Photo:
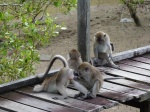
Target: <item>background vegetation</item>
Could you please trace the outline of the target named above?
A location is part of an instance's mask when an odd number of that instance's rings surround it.
[[[39,62],[39,54],[37,50],[38,47],[41,47],[47,45],[52,37],[57,36],[60,30],[65,28],[55,23],[56,18],[50,16],[50,15],[47,10],[47,8],[51,5],[63,10],[65,13],[76,7],[76,0],[7,0],[9,1],[5,0],[4,1],[0,1],[0,51],[0,83],[8,82],[17,79],[25,77],[34,73],[34,68],[33,63],[35,63]]]

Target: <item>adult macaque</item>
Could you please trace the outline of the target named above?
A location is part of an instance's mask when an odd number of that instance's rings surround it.
[[[75,50],[77,49],[72,49],[69,53],[69,57],[68,62],[69,68],[73,69],[76,75],[78,73],[78,69],[79,65],[81,65],[82,62],[81,55],[79,52],[80,51]]]
[[[111,67],[118,68],[118,66],[114,64],[114,62],[112,60],[112,48],[110,42],[110,38],[108,34],[101,31],[100,31],[96,33],[94,39],[94,45],[93,47],[94,53],[96,60],[95,59],[96,63],[100,64],[98,63],[101,63],[103,66],[103,63],[108,63]],[[101,62],[98,61],[102,60],[101,61]]]
[[[44,91],[52,93],[59,93],[63,96],[60,98],[56,97],[53,99],[66,99],[68,97],[67,94],[66,89],[69,83],[71,82],[77,90],[78,90],[85,95],[83,96],[86,97],[87,97],[87,93],[88,93],[87,89],[82,85],[74,80],[74,77],[73,70],[68,67],[68,64],[66,60],[63,56],[59,55],[55,55],[51,60],[50,64],[47,70],[43,76],[38,76],[38,78],[43,79],[44,79],[43,83],[41,85],[37,85],[34,87],[33,92],[39,92]],[[56,59],[60,59],[63,62],[64,66],[59,72],[52,76],[48,77],[47,75],[53,64]]]
[[[88,94],[87,97],[91,98],[95,98],[97,94],[102,86],[103,82],[103,78],[104,72],[100,72],[98,69],[87,62],[83,62],[78,68],[79,74],[77,81],[83,85],[84,86],[85,86],[89,93],[86,94]],[[79,93],[79,94],[74,97],[80,99],[85,99],[85,98],[82,93]]]

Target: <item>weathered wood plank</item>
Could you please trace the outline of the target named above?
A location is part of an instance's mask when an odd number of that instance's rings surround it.
[[[136,58],[131,58],[131,60],[132,60],[145,63],[148,64],[150,64],[150,59],[142,57],[134,57]]]
[[[34,87],[25,87],[27,88],[22,88],[18,90],[16,90],[17,92],[28,95],[35,98],[45,101],[54,103],[60,105],[73,108],[78,110],[79,111],[87,111],[92,112],[100,110],[104,109],[103,108],[103,107],[99,105],[96,105],[82,101],[81,101],[74,99],[71,98],[62,100],[55,100],[51,98],[54,97],[58,96],[59,97],[60,95],[53,94],[45,92],[39,93],[34,93],[32,92],[33,88]],[[69,93],[69,91],[66,92],[70,95],[71,95],[71,96],[76,94],[77,93],[79,92]]]
[[[144,57],[150,59],[150,53],[148,54],[141,55]]]
[[[108,82],[104,82],[103,86],[102,87],[109,90],[115,91],[121,93],[125,93],[129,95],[129,97],[132,96],[136,97],[134,98],[139,98],[147,94],[146,92],[132,88],[119,85]]]
[[[106,89],[102,88],[101,88],[98,94],[98,96],[100,96],[113,100],[121,102],[131,101],[130,100],[134,99],[134,97],[130,95],[125,93],[121,93]]]
[[[136,67],[142,68],[143,69],[150,70],[150,65],[148,64],[143,63],[135,61],[134,61],[128,59],[124,60],[123,60],[118,63],[121,63],[129,65]]]
[[[106,98],[101,97],[97,97],[93,99],[88,99],[83,101],[87,102],[98,105],[103,106],[103,108],[107,109],[114,106],[120,104],[118,102],[106,99]],[[70,91],[68,92],[75,93],[80,93],[76,90],[75,89],[71,84],[70,86],[68,87],[73,89],[69,89]],[[73,97],[73,95],[69,94],[70,97]],[[105,90],[105,89],[104,88],[104,90]]]
[[[0,106],[0,112],[8,112],[10,111],[3,110]]]
[[[14,92],[6,92],[8,93],[4,93],[0,95],[2,97],[16,102],[19,103],[26,105],[29,105],[35,108],[36,108],[47,111],[62,112],[76,112],[77,110],[62,106],[54,104],[44,101],[34,98],[33,98],[29,96]]]
[[[107,98],[98,97],[97,95],[97,97],[93,99],[88,99],[83,101],[88,102],[94,104],[103,106],[104,109],[107,109],[115,106],[119,104],[118,102],[106,99]]]
[[[128,71],[129,72],[138,74],[150,77],[150,71],[145,69],[139,68],[129,65],[123,64],[118,64],[120,63],[116,64],[119,65],[121,70]]]
[[[150,83],[149,80],[150,82],[150,77],[143,76],[136,74],[124,71],[121,70],[108,67],[103,68],[105,67],[96,67],[99,69],[109,74],[116,76],[121,76],[126,78],[132,80],[145,83],[148,84],[150,84]]]
[[[35,76],[32,76],[18,80],[7,83],[1,84],[0,87],[0,93],[2,93],[13,90],[23,87],[35,84],[42,82]],[[51,70],[49,73],[49,75],[55,74],[58,70]],[[45,73],[40,74],[42,75]]]
[[[107,81],[115,84],[122,85],[124,86],[133,88],[141,90],[146,92],[150,92],[150,86],[149,86],[145,84],[140,83],[133,81],[132,81],[125,79],[114,79],[112,80],[107,80]],[[104,78],[113,78],[113,76],[107,75],[105,75]]]
[[[107,89],[105,88],[101,88],[98,94],[96,95],[98,96],[110,99],[117,101],[122,102],[128,101],[134,98],[134,96],[126,93],[119,92],[112,90]],[[72,88],[74,89],[74,87],[69,87]],[[98,97],[95,98],[98,99]]]
[[[47,112],[43,110],[42,110],[32,107],[25,105],[12,101],[8,100],[4,98],[1,98],[0,96],[0,107],[4,108],[12,112],[14,111],[17,112],[15,111],[20,112],[20,111],[23,112]]]
[[[129,58],[135,57],[146,53],[150,53],[150,45],[148,46],[147,46],[139,48],[126,51],[125,51],[118,53],[114,54],[113,57],[113,61],[118,61]]]

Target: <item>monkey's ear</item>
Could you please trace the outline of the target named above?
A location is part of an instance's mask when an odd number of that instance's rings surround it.
[[[106,34],[104,34],[104,37],[106,37]]]

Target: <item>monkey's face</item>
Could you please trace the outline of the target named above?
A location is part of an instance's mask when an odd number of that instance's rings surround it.
[[[88,76],[90,73],[90,67],[89,66],[90,64],[86,62],[84,62],[78,67],[79,77],[83,77],[83,78]]]
[[[101,37],[97,37],[97,40],[96,41],[100,44],[104,43],[103,42],[103,39]]]
[[[98,44],[103,44],[106,40],[106,34],[102,32],[98,32],[97,34],[96,32],[95,39],[96,37],[96,42],[100,43]]]

